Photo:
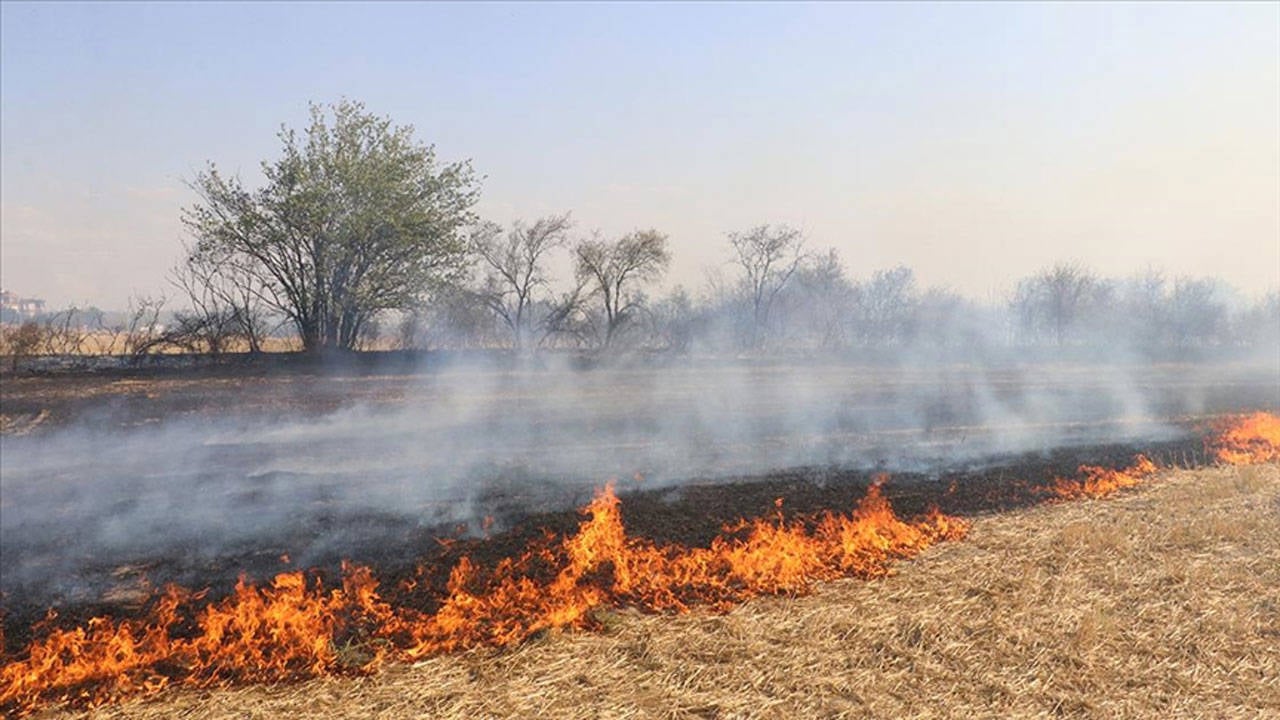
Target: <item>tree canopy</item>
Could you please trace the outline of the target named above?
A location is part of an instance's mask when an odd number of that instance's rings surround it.
[[[265,185],[255,190],[246,189],[238,178],[225,176],[212,164],[191,182],[201,201],[184,211],[184,221],[196,240],[188,261],[229,266],[255,277],[261,301],[293,322],[306,350],[353,349],[370,320],[381,311],[407,309],[421,302],[431,289],[456,274],[466,261],[467,245],[462,229],[475,220],[472,210],[480,191],[469,161],[440,165],[433,146],[415,141],[412,126],[400,126],[366,111],[362,104],[345,100],[329,106],[311,105],[311,122],[301,135],[289,128],[281,129],[282,156],[262,163]]]

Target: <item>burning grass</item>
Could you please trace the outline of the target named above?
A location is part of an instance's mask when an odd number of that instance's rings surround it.
[[[1057,503],[975,519],[965,542],[942,545],[873,584],[847,579],[821,584],[810,597],[761,597],[723,613],[647,614],[629,610],[596,610],[603,629],[597,633],[548,633],[504,651],[479,649],[390,666],[374,676],[320,678],[302,683],[244,687],[214,692],[178,691],[153,700],[100,708],[94,717],[123,719],[281,717],[303,718],[478,717],[649,718],[744,717],[1181,717],[1258,718],[1280,714],[1280,657],[1275,651],[1280,628],[1280,467],[1273,465],[1164,472],[1159,481],[1106,502]]]
[[[96,705],[178,684],[197,687],[304,678],[323,674],[368,671],[388,660],[404,660],[475,647],[511,645],[550,629],[600,627],[600,608],[633,607],[653,611],[684,611],[697,605],[721,609],[758,595],[806,593],[815,582],[843,576],[880,577],[897,560],[913,556],[936,542],[963,536],[967,523],[935,513],[912,520],[898,519],[876,485],[850,514],[829,513],[788,521],[780,514],[731,526],[707,548],[660,545],[624,533],[617,496],[608,487],[587,507],[577,532],[561,539],[548,537],[521,555],[483,569],[465,558],[452,570],[446,594],[431,609],[393,606],[382,599],[370,569],[348,566],[342,588],[325,589],[302,572],[280,574],[266,588],[240,583],[231,597],[201,606],[199,595],[170,586],[142,620],[92,619],[85,627],[59,628],[51,616],[48,630],[19,657],[0,668],[0,707],[24,713],[52,703]]]
[[[1221,462],[1237,465],[1280,461],[1280,417],[1263,411],[1220,422],[1210,439],[1209,445]]]
[[[0,708],[24,713],[55,703],[94,705],[175,685],[206,687],[368,671],[390,660],[413,660],[446,652],[515,644],[566,628],[592,628],[620,636],[636,623],[654,633],[653,618],[632,616],[632,610],[685,612],[701,606],[722,611],[757,596],[795,597],[812,591],[817,581],[887,576],[895,560],[912,557],[936,542],[963,536],[968,523],[935,512],[909,521],[896,517],[876,484],[851,514],[825,513],[787,521],[782,515],[732,525],[706,549],[657,544],[624,534],[617,497],[606,489],[587,507],[577,532],[562,538],[548,537],[524,554],[483,569],[465,560],[453,569],[446,595],[423,607],[392,606],[380,597],[373,575],[365,568],[349,567],[342,588],[325,589],[302,573],[282,574],[267,588],[241,584],[230,597],[209,604],[185,590],[169,588],[144,620],[95,619],[84,627],[58,628],[53,620],[37,641],[0,669]],[[1066,525],[1050,543],[1060,551],[1049,564],[1032,568],[1012,545],[994,562],[1005,575],[965,581],[974,598],[989,598],[988,620],[1001,616],[1000,599],[1018,590],[1007,569],[1020,566],[1027,577],[1049,587],[1078,560],[1103,567],[1097,586],[1124,584],[1126,576],[1098,557],[1144,554],[1128,529]],[[1070,636],[1080,648],[1092,648],[1152,611],[1149,600],[1128,606],[1094,603],[1092,609],[1058,599],[1048,603],[1075,620]],[[952,637],[944,647],[936,644],[954,631],[935,620],[905,620],[897,645],[942,652],[938,658],[916,657],[923,666],[942,661],[954,693],[968,675],[963,657],[983,641]],[[1128,470],[1082,467],[1077,478],[1059,480],[1040,490],[1049,499],[1100,497],[1137,483],[1156,469],[1141,456]],[[842,698],[846,712],[869,706],[861,690],[836,671],[810,703]],[[853,659],[838,651],[850,671],[877,659],[888,676],[902,676],[898,647],[890,644]],[[1030,690],[1059,681],[1051,671],[1062,651],[1046,645],[1026,669]],[[719,653],[707,657],[679,655],[687,677],[668,676],[666,680],[706,695],[697,665],[719,667]],[[756,691],[756,703],[671,704],[697,715],[698,708],[757,715],[772,708]],[[1165,539],[1174,550],[1228,537],[1204,517],[1194,518],[1202,527],[1187,537]],[[882,623],[870,608],[862,620],[841,619],[841,641],[860,646],[860,623]],[[1016,706],[1017,686],[976,692],[988,707]],[[772,652],[795,655],[789,648],[754,653],[747,665],[769,677]],[[1081,694],[1060,698],[1059,710],[1090,710],[1098,701]],[[619,712],[599,705],[569,703],[554,712],[572,715]],[[1274,582],[1252,616],[1277,618]],[[643,643],[623,654],[642,669],[655,663]],[[661,622],[676,627],[715,621],[699,611],[693,619],[664,616]],[[462,658],[427,663],[514,662],[472,653]],[[774,601],[731,612],[729,619],[791,602]],[[595,687],[599,673],[583,665],[579,683]],[[1261,486],[1274,489],[1274,468],[1240,470],[1267,474]],[[464,706],[480,713],[497,711],[479,698]],[[839,707],[798,707],[795,712],[839,713]],[[535,653],[546,643],[525,644],[513,656]],[[580,641],[587,648],[601,640],[550,640],[552,647]],[[1018,642],[1038,645],[1034,636],[1017,629]],[[808,688],[818,678],[805,676],[787,681]],[[511,714],[539,713],[539,708],[512,706]],[[1253,673],[1255,659],[1231,667]],[[333,707],[327,714],[351,715],[349,708]],[[750,637],[734,634],[733,641],[750,646]],[[963,625],[973,620],[961,613],[951,619]],[[913,693],[890,695],[910,704]],[[623,672],[627,663],[615,663],[612,672]],[[435,711],[422,705],[413,714]],[[877,585],[901,588],[899,581]]]
[[[1087,465],[1079,468],[1077,478],[1058,478],[1043,490],[1055,500],[1072,500],[1084,498],[1102,498],[1121,490],[1137,485],[1158,471],[1157,467],[1149,458],[1139,454],[1129,468],[1115,469]]]

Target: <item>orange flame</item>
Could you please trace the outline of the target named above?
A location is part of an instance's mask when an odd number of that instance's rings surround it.
[[[367,567],[345,566],[343,588],[328,591],[299,572],[279,574],[267,587],[257,587],[242,580],[229,597],[195,608],[202,595],[168,587],[143,619],[94,618],[80,628],[56,629],[52,612],[30,645],[0,668],[0,710],[26,713],[55,702],[91,706],[176,685],[207,687],[237,682],[293,679],[345,671],[366,671],[387,660],[413,658],[470,647],[510,645],[549,628],[594,626],[593,610],[605,606],[631,606],[650,611],[684,611],[698,604],[721,609],[756,595],[807,592],[815,581],[841,576],[874,577],[887,574],[895,560],[911,557],[938,541],[963,537],[968,523],[936,512],[908,522],[897,517],[881,493],[881,479],[850,514],[826,513],[787,521],[781,514],[729,527],[705,549],[659,544],[626,535],[616,494],[607,486],[587,507],[577,532],[558,541],[550,537],[523,554],[486,569],[463,557],[451,572],[446,591],[433,612],[391,605],[379,595],[377,582]]]
[[[1280,417],[1270,413],[1258,412],[1236,417],[1219,424],[1216,435],[1208,443],[1218,461],[1228,464],[1237,465],[1280,461]]]
[[[1056,478],[1051,485],[1042,490],[1053,499],[1069,500],[1083,498],[1101,498],[1112,494],[1119,490],[1137,485],[1145,479],[1158,471],[1158,467],[1148,458],[1141,454],[1136,456],[1132,465],[1123,469],[1112,469],[1096,466],[1083,465],[1078,470],[1078,477],[1069,479]]]

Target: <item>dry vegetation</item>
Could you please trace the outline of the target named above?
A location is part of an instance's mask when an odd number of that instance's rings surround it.
[[[809,598],[755,600],[724,615],[664,616],[610,613],[603,634],[551,633],[511,651],[478,651],[394,667],[367,678],[327,678],[299,684],[208,692],[175,692],[154,700],[101,709],[94,716],[128,718],[533,717],[1241,717],[1280,716],[1280,478],[1280,465],[1166,472],[1151,484],[1108,500],[1063,503],[977,520],[967,541],[937,547],[884,581],[834,581]]]
[[[28,339],[29,348],[18,354],[29,357],[53,355],[65,355],[90,357],[126,354],[132,340],[128,331],[103,329],[74,329],[69,331],[45,326],[36,326],[39,333]],[[23,344],[19,339],[23,327],[18,325],[0,325],[0,356],[11,364],[15,348]],[[301,350],[301,344],[295,337],[264,337],[261,342],[263,352],[296,352]],[[159,344],[146,350],[147,354],[179,354],[192,353],[193,349],[171,344]],[[239,338],[233,338],[228,340],[222,349],[223,353],[247,353],[250,349],[247,342]],[[158,333],[152,332],[145,339],[150,339]],[[371,347],[363,349],[390,349],[382,347]]]

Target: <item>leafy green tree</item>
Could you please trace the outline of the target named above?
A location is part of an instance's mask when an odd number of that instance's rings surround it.
[[[212,164],[192,181],[201,201],[184,211],[184,221],[196,239],[189,261],[250,274],[264,305],[286,317],[295,326],[305,350],[354,349],[362,329],[381,312],[416,307],[434,289],[455,276],[464,265],[467,247],[461,230],[475,219],[471,209],[478,198],[478,184],[468,161],[440,166],[433,147],[415,141],[412,126],[400,126],[366,111],[362,104],[345,100],[330,106],[311,105],[311,122],[301,136],[290,128],[281,129],[282,153],[278,159],[261,164],[266,183],[255,191],[244,188],[239,179],[226,177]]]

